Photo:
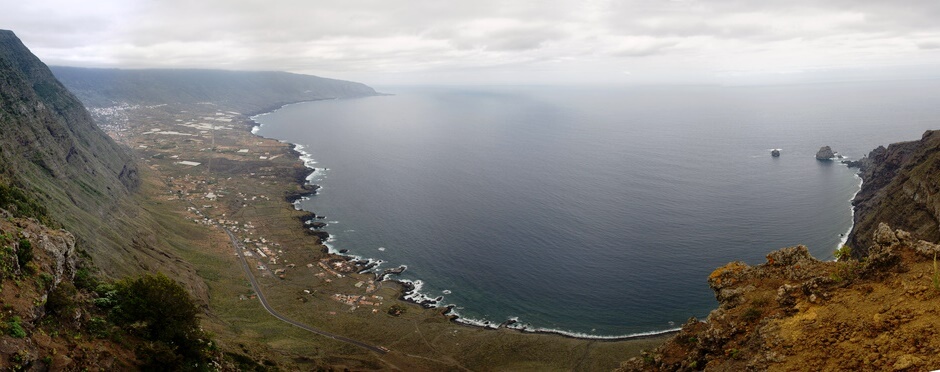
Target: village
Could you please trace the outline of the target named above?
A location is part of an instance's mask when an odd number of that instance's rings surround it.
[[[230,111],[217,111],[210,114],[200,113],[192,108],[181,109],[166,105],[140,107],[127,105],[95,110],[95,115],[112,136],[137,151],[147,166],[158,173],[163,181],[164,200],[182,203],[185,218],[195,224],[211,227],[224,227],[237,236],[239,249],[260,278],[274,278],[283,283],[298,274],[297,270],[307,270],[311,275],[302,275],[303,295],[310,296],[325,293],[338,304],[346,305],[349,313],[365,307],[369,313],[378,315],[386,297],[375,293],[383,286],[374,273],[361,273],[364,269],[360,262],[341,256],[319,252],[321,257],[307,262],[297,261],[302,255],[292,251],[298,248],[265,235],[262,228],[265,210],[285,208],[284,196],[275,196],[289,185],[283,184],[287,172],[297,172],[297,159],[279,143],[250,135],[245,128],[252,123],[239,113]],[[145,123],[131,122],[128,113],[134,110],[147,112]],[[318,241],[317,236],[307,236],[307,246]],[[327,224],[318,221],[311,229],[318,230]],[[240,300],[251,300],[256,296],[241,294]],[[335,315],[337,310],[326,310],[327,315]]]

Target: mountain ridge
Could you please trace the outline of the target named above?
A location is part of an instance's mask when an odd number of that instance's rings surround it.
[[[211,102],[225,109],[258,112],[269,110],[285,104],[303,101],[370,96],[379,94],[366,84],[316,76],[274,71],[240,71],[201,69],[111,69],[52,66],[51,70],[63,84],[76,94],[87,107],[108,107],[124,103],[146,105],[188,102]]]

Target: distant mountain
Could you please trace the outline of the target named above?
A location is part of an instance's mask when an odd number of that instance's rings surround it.
[[[56,77],[89,107],[107,107],[122,103],[147,105],[177,103],[211,102],[228,109],[241,110],[247,113],[270,110],[284,104],[312,100],[369,96],[378,94],[374,89],[360,83],[282,72],[251,72],[245,71],[149,69],[133,70],[84,68],[53,66],[52,70]]]

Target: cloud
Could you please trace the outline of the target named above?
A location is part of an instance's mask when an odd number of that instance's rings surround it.
[[[839,66],[848,68],[940,64],[940,54],[932,52],[940,47],[940,1],[835,0],[823,2],[812,0],[672,0],[564,0],[522,1],[478,0],[471,2],[350,0],[330,1],[283,0],[276,2],[241,0],[102,0],[93,6],[61,0],[39,0],[4,6],[0,23],[14,30],[42,58],[53,64],[111,67],[190,67],[294,71],[378,82],[411,79],[418,83],[501,82],[508,77],[523,76],[537,83],[559,78],[606,82],[616,75],[627,81],[623,69],[648,79],[681,77],[695,83],[715,78],[714,71],[744,71],[755,75]]]
[[[930,40],[928,41],[924,41],[917,43],[917,45],[920,49],[931,50],[940,49],[940,41],[936,40]]]
[[[662,53],[673,47],[677,46],[679,42],[650,37],[625,37],[619,44],[610,54],[617,57],[644,57]]]

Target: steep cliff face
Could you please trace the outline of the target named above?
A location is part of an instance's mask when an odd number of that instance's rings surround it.
[[[5,180],[27,191],[47,207],[57,220],[71,229],[88,241],[95,241],[98,234],[94,221],[106,219],[121,200],[138,187],[137,168],[129,153],[98,129],[83,106],[63,85],[58,82],[47,67],[27,49],[11,31],[0,31],[0,167]]]
[[[107,107],[122,103],[146,105],[182,103],[210,102],[228,110],[240,110],[246,113],[269,110],[284,104],[302,101],[369,96],[378,94],[372,88],[360,83],[284,72],[261,72],[206,70],[176,70],[152,69],[134,70],[81,68],[52,66],[52,72],[89,107]]]
[[[867,248],[872,245],[871,236],[880,223],[886,223],[897,228],[908,231],[921,238],[933,242],[940,241],[940,176],[940,131],[928,131],[917,141],[892,144],[886,148],[880,147],[871,152],[861,174],[864,182],[861,190],[853,202],[855,209],[855,224],[846,244],[853,248],[853,256],[859,258],[867,256]]]
[[[77,245],[91,256],[96,266],[114,277],[137,274],[143,271],[163,271],[183,281],[196,297],[205,298],[205,285],[188,266],[175,257],[159,249],[153,221],[135,201],[135,193],[141,183],[137,166],[128,150],[120,146],[97,127],[80,101],[65,88],[45,65],[10,31],[0,30],[0,203],[0,207],[20,216],[43,218],[65,228],[76,236]]]

